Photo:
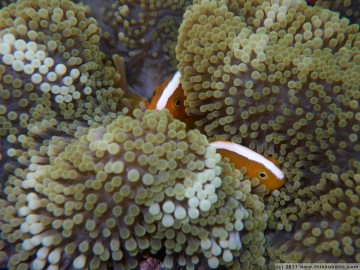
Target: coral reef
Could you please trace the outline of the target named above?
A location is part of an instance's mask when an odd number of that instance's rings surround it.
[[[169,270],[178,267],[185,269],[221,268],[221,264],[228,269],[259,269],[265,262],[263,245],[265,241],[263,232],[266,227],[267,216],[262,211],[264,206],[257,195],[251,193],[250,181],[244,179],[242,173],[220,157],[214,148],[208,145],[206,137],[197,131],[185,131],[185,124],[172,118],[167,111],[145,111],[135,110],[132,116],[120,116],[108,124],[82,129],[77,139],[56,136],[46,145],[33,146],[30,163],[27,169],[10,177],[5,190],[7,200],[1,200],[2,238],[15,246],[9,261],[9,267],[30,267],[34,269],[72,267],[78,269],[112,267],[119,269],[135,269],[138,265],[137,257],[151,255],[165,249],[164,267]]]
[[[243,144],[263,154],[277,159],[287,178],[286,186],[275,196],[266,196],[264,200],[269,216],[269,248],[271,254],[280,254],[283,262],[294,249],[302,255],[296,255],[297,261],[320,261],[326,258],[328,262],[342,259],[349,262],[359,260],[356,251],[359,241],[347,241],[348,237],[358,239],[359,219],[356,218],[357,208],[338,216],[336,208],[348,204],[346,196],[331,197],[340,189],[345,195],[348,181],[354,187],[358,187],[357,175],[360,171],[357,162],[360,158],[359,126],[360,46],[359,25],[350,25],[348,20],[329,10],[309,7],[302,1],[196,1],[186,12],[180,30],[177,54],[186,100],[188,115],[196,118],[195,126],[210,138],[226,139]],[[326,242],[320,233],[324,229],[320,222],[326,222],[337,235],[328,240],[337,241],[338,249],[334,252],[328,248],[319,248]],[[314,235],[310,237],[307,231],[301,231],[301,224],[314,231]],[[343,231],[337,228],[348,220],[352,220]],[[359,197],[359,190],[355,189],[353,201]],[[335,206],[328,206],[329,197],[332,203],[337,202]],[[295,245],[301,239],[305,245]],[[281,241],[288,242],[280,248]],[[335,176],[340,179],[333,182]]]

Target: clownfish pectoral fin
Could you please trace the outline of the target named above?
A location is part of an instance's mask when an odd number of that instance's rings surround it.
[[[143,98],[132,89],[130,85],[127,84],[125,65],[125,59],[116,54],[115,53],[112,57],[116,69],[116,73],[114,75],[114,80],[117,86],[124,90],[124,94],[121,100],[122,103],[127,107],[131,109],[139,107],[141,108],[148,107],[149,105],[146,99]]]
[[[116,70],[115,78],[114,79],[117,85],[118,85],[124,90],[128,89],[127,88],[126,72],[125,67],[125,62],[124,58],[119,56],[118,54],[114,54],[112,57]]]
[[[242,167],[246,167],[247,171],[246,175],[248,175],[251,179],[256,178],[260,180],[260,184],[264,185],[271,191],[273,191],[281,188],[285,182],[285,177],[283,173],[277,165],[269,159],[246,147],[239,144],[227,141],[214,141],[209,144],[216,148],[217,152],[224,158],[228,158],[234,165],[237,169],[241,169]]]
[[[130,109],[139,108],[142,110],[145,110],[148,106],[149,103],[144,99],[140,97],[129,97],[125,95],[122,98],[121,102],[128,108]]]
[[[145,109],[149,106],[149,105],[148,101],[134,92],[130,86],[128,86],[124,92],[124,94],[121,100],[121,101],[124,105],[130,109],[136,108]]]

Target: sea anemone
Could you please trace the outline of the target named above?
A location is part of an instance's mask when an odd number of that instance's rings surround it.
[[[296,211],[300,211],[300,219],[297,219],[296,224],[291,232],[285,234],[280,231],[276,233],[271,233],[267,236],[269,241],[267,250],[271,259],[271,264],[278,262],[321,262],[326,263],[331,262],[340,262],[347,263],[360,262],[360,256],[357,251],[360,247],[360,241],[359,237],[360,231],[360,224],[359,220],[360,214],[359,202],[360,198],[360,165],[358,160],[353,164],[355,168],[340,174],[332,173],[323,173],[319,182],[316,186],[312,186],[301,189],[298,193],[302,196],[305,195],[311,199],[307,201],[303,199],[297,198],[295,202],[299,206],[286,209],[283,213],[278,212],[275,214],[281,215],[284,220],[294,220],[294,215]]]
[[[208,145],[206,137],[197,131],[186,131],[185,124],[172,118],[167,111],[141,111],[136,109],[131,116],[119,116],[110,123],[78,130],[83,134],[76,139],[54,136],[51,141],[31,150],[32,157],[28,168],[10,177],[5,189],[6,200],[1,200],[2,208],[0,215],[2,238],[11,243],[10,247],[3,247],[3,252],[10,251],[8,267],[30,267],[34,269],[72,267],[76,269],[112,267],[119,269],[135,269],[138,265],[137,257],[162,256],[165,269],[177,267],[184,269],[198,269],[217,268],[236,269],[240,267],[255,269],[265,264],[263,245],[265,241],[263,232],[266,227],[267,215],[263,213],[264,206],[256,194],[251,194],[250,180],[244,180],[243,173],[221,158],[214,148]]]
[[[325,257],[335,262],[343,258],[347,261],[359,260],[357,255],[340,247],[341,252],[332,253],[329,249],[295,247],[297,242],[306,237],[306,233],[293,234],[307,221],[311,230],[315,230],[317,236],[321,221],[327,222],[337,234],[337,238],[348,243],[347,237],[357,237],[357,230],[350,232],[352,228],[358,226],[357,210],[342,213],[340,220],[354,220],[349,231],[337,230],[336,219],[332,214],[334,210],[314,212],[313,205],[319,206],[333,194],[332,189],[346,191],[348,187],[343,183],[352,182],[352,187],[358,187],[357,176],[360,167],[354,165],[360,159],[359,126],[360,47],[359,25],[350,25],[348,20],[329,10],[309,7],[302,1],[266,1],[196,1],[186,12],[180,30],[177,54],[187,106],[187,114],[195,119],[195,126],[211,139],[227,139],[247,146],[266,156],[277,159],[287,178],[285,186],[274,196],[266,196],[264,200],[269,216],[269,241],[274,248],[273,253],[279,253],[288,258],[292,250],[300,251],[301,256],[296,255],[298,261],[319,261]],[[323,245],[324,238],[315,236],[310,242],[306,240],[307,245]],[[348,199],[342,195],[335,200],[343,206],[348,203]],[[352,250],[356,250],[358,242],[351,241]],[[281,248],[277,248],[283,241],[288,243]],[[332,181],[335,176],[340,180]]]
[[[14,3],[17,1],[15,0],[8,0],[4,1],[6,0],[1,0],[0,3],[0,8],[1,8],[5,7],[12,3]]]
[[[340,163],[333,168],[337,173],[347,169],[350,160],[355,158],[360,149],[356,132],[359,128],[358,122],[359,64],[359,42],[358,25],[348,25],[348,20],[340,18],[333,12],[311,8],[301,1],[278,1],[244,4],[240,6],[222,1],[198,1],[186,12],[184,21],[181,27],[177,52],[180,63],[179,67],[182,74],[182,85],[185,91],[188,115],[197,118],[195,125],[210,138],[230,139],[236,142],[244,144],[260,152],[277,158],[289,174],[293,188],[297,189],[300,185],[298,173],[302,171],[308,179],[307,184],[315,184],[319,178],[311,178],[310,174],[318,174],[336,161]]]
[[[359,249],[360,146],[359,141],[360,45],[359,26],[329,10],[308,6],[301,0],[193,1],[100,1],[83,1],[80,5],[67,0],[10,1],[1,1],[6,6],[0,10],[0,175],[0,266],[15,269],[87,269],[133,269],[150,266],[167,269],[273,269],[276,262],[360,262]],[[281,190],[272,192],[253,189],[255,181],[246,176],[247,168],[236,169],[229,159],[221,157],[208,142],[216,139],[229,140],[243,145],[278,162],[287,179]],[[130,89],[147,98],[159,82],[176,67],[177,61],[186,98],[186,112],[194,121],[195,130],[172,118],[168,111],[150,111],[135,109],[138,99]],[[357,17],[355,11],[348,16]]]
[[[358,0],[338,0],[334,1],[322,0],[316,0],[315,5],[321,8],[326,8],[336,12],[339,12],[341,16],[343,16],[349,19],[351,23],[355,23],[359,24],[360,22],[360,1]]]
[[[178,31],[185,9],[192,1],[187,0],[173,1],[164,0],[152,1],[131,1],[127,0],[113,1],[106,0],[101,2],[101,9],[98,1],[86,0],[85,3],[90,7],[91,15],[97,19],[99,26],[103,31],[101,48],[106,54],[111,55],[115,53],[124,57],[128,74],[136,74],[136,76],[129,76],[128,83],[136,93],[146,98],[151,97],[155,88],[165,78],[176,69],[177,62],[175,54],[175,47],[178,35]]]
[[[108,63],[103,63],[105,55],[99,50],[99,46],[101,31],[93,18],[86,17],[85,8],[68,1],[19,1],[0,10],[0,96],[0,134],[3,147],[13,160],[17,158],[15,151],[7,151],[11,148],[22,148],[22,135],[26,135],[28,126],[44,120],[55,120],[59,122],[53,129],[64,129],[64,125],[72,125],[74,120],[85,121],[101,116],[106,112],[116,112],[122,109],[120,102],[124,91],[118,86],[124,71],[118,71]],[[2,163],[6,164],[10,157],[6,155]],[[7,164],[5,170],[11,171]]]

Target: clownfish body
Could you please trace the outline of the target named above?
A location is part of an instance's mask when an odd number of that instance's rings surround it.
[[[174,76],[168,79],[159,86],[155,90],[152,100],[147,108],[151,110],[157,110],[168,109],[172,116],[178,120],[185,121],[187,118],[185,111],[184,101],[185,99],[185,95],[180,83],[180,73],[178,70],[174,75]]]
[[[231,142],[225,141],[214,141],[209,144],[216,148],[218,153],[224,158],[227,157],[234,165],[238,169],[245,167],[247,168],[247,174],[251,179],[258,178],[260,182],[260,185],[264,185],[271,191],[273,191],[281,188],[285,182],[285,178],[283,173],[275,163],[271,160],[242,145]]]

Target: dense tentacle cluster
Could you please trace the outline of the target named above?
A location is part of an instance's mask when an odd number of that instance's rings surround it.
[[[349,19],[351,23],[360,23],[360,1],[358,0],[338,0],[334,1],[322,0],[316,0],[315,5],[321,8],[326,8],[340,13],[340,15],[345,17]]]
[[[292,166],[308,168],[310,173],[317,173],[335,159],[335,151],[341,151],[337,159],[346,164],[351,155],[359,151],[358,137],[356,133],[359,128],[358,122],[359,70],[359,42],[358,27],[354,25],[347,25],[347,19],[339,20],[334,13],[324,10],[320,12],[308,7],[300,1],[273,1],[272,5],[268,2],[257,5],[253,4],[253,9],[239,8],[234,5],[227,6],[225,2],[206,1],[194,6],[185,14],[185,20],[182,26],[178,51],[185,93],[187,97],[188,113],[197,117],[196,125],[210,137],[221,137],[242,143],[268,155],[273,155],[290,170]],[[326,159],[317,158],[323,154],[327,155]],[[240,15],[250,12],[245,18]]]
[[[272,269],[275,262],[359,262],[360,235],[360,150],[359,137],[360,38],[358,25],[350,25],[348,20],[319,6],[338,11],[353,22],[358,22],[358,1],[318,1],[315,8],[308,7],[303,0],[243,0],[197,1],[189,7],[182,22],[182,14],[191,1],[100,1],[79,1],[89,6],[77,5],[70,1],[22,0],[11,1],[0,1],[0,29],[0,233],[0,267],[23,269],[105,269],[135,269],[144,262],[160,261],[164,269]],[[228,139],[249,147],[264,155],[277,159],[287,178],[285,187],[264,197],[267,191],[251,189],[255,182],[245,176],[246,167],[238,171],[226,158],[222,160],[207,140]],[[167,111],[133,111],[130,116],[123,104],[137,104],[139,100],[125,90],[127,83],[144,96],[150,96],[154,86],[176,66],[174,50],[181,22],[176,53],[186,97],[187,112],[195,121],[196,130],[186,130],[185,124],[173,119]]]
[[[175,49],[178,33],[178,29],[182,21],[182,16],[186,7],[192,2],[188,0],[172,1],[163,0],[159,1],[131,0],[103,1],[100,9],[97,1],[87,0],[86,3],[90,8],[93,16],[98,19],[99,25],[102,29],[104,33],[102,37],[104,51],[110,54],[116,53],[120,54],[125,58],[128,73],[135,74],[137,76],[130,76],[128,83],[133,87],[136,92],[145,97],[151,97],[156,86],[160,84],[166,77],[176,69],[177,62],[175,55]]]
[[[114,68],[107,64],[103,64],[104,55],[99,49],[101,32],[94,19],[86,17],[85,8],[68,1],[18,1],[18,3],[9,6],[0,10],[0,120],[0,135],[3,139],[1,143],[4,149],[15,148],[22,144],[22,135],[26,134],[28,126],[45,119],[57,119],[60,123],[71,122],[77,119],[83,121],[96,117],[102,117],[104,112],[116,112],[121,109],[120,101],[124,91],[117,84],[121,77]],[[4,163],[9,159],[6,155]],[[58,124],[54,129],[60,129]]]
[[[17,128],[47,116],[52,117],[61,116],[65,119],[73,119],[85,114],[94,115],[93,110],[101,105],[113,110],[117,109],[117,102],[122,95],[122,90],[114,87],[114,73],[107,69],[102,62],[104,55],[99,49],[99,41],[101,33],[95,20],[87,17],[84,8],[68,1],[22,1],[1,10],[0,25],[2,30],[0,34],[0,53],[3,59],[0,63],[1,85],[1,115],[7,115],[8,126]],[[105,98],[113,100],[113,104],[101,104]],[[2,135],[7,134],[10,128],[0,130]],[[27,115],[20,115],[23,111]]]
[[[334,173],[323,173],[320,183],[314,188],[313,186],[303,189],[300,194],[305,193],[312,198],[313,203],[306,202],[298,199],[299,208],[295,207],[281,214],[285,220],[291,220],[295,212],[300,210],[300,218],[292,232],[293,238],[289,233],[286,237],[281,233],[274,233],[268,236],[269,242],[269,253],[272,263],[278,262],[301,261],[310,262],[314,261],[325,262],[333,261],[335,256],[338,262],[360,262],[360,256],[357,251],[360,247],[360,242],[359,238],[360,232],[360,221],[359,223],[360,211],[359,205],[360,197],[360,165],[357,161],[355,170],[349,170],[339,175]]]
[[[0,9],[9,5],[12,3],[14,3],[17,1],[15,0],[1,0],[0,3]]]
[[[186,11],[180,31],[177,53],[187,105],[187,113],[196,118],[195,125],[210,138],[222,138],[241,143],[265,155],[277,158],[288,180],[285,186],[276,197],[265,198],[270,217],[269,229],[283,231],[268,239],[275,243],[279,238],[288,239],[290,246],[295,245],[296,237],[291,234],[297,220],[299,225],[307,219],[311,223],[314,213],[312,201],[327,197],[333,188],[346,188],[329,181],[328,174],[353,180],[352,174],[359,173],[359,168],[353,165],[360,158],[359,125],[360,113],[358,101],[360,94],[360,38],[358,25],[349,25],[348,19],[339,19],[339,15],[328,10],[308,7],[303,1],[269,1],[197,1]],[[342,256],[332,256],[330,249],[322,249],[323,255],[314,252],[311,260],[316,261],[325,256],[335,262]],[[330,224],[335,220],[333,216],[320,211],[321,219]],[[347,261],[357,260],[356,253],[350,254],[340,249]],[[289,255],[291,249],[284,248],[274,251]],[[348,237],[347,233],[338,231],[339,240]],[[313,241],[319,245],[323,244],[323,239],[314,237]],[[342,217],[352,219],[354,211],[348,213]],[[300,248],[303,253],[300,260],[305,260],[305,250]],[[358,226],[359,222],[356,217],[353,226]],[[340,197],[341,201],[346,204],[345,197]]]
[[[148,111],[144,113],[135,109],[133,117],[120,116],[109,124],[80,130],[83,135],[75,139],[54,136],[48,144],[32,149],[32,158],[28,168],[10,177],[5,190],[7,200],[1,200],[0,220],[3,239],[16,246],[9,260],[9,267],[31,266],[33,270],[48,267],[72,267],[78,269],[113,266],[117,269],[134,269],[139,264],[135,257],[153,255],[165,249],[164,267],[168,270],[178,266],[184,269],[220,268],[237,269],[242,266],[249,270],[264,265],[263,248],[267,216],[263,212],[264,206],[257,195],[250,194],[251,188],[249,180],[244,180],[241,172],[228,163],[223,161],[214,148],[208,145],[206,137],[197,131],[185,131],[185,124],[172,118],[167,111]]]

